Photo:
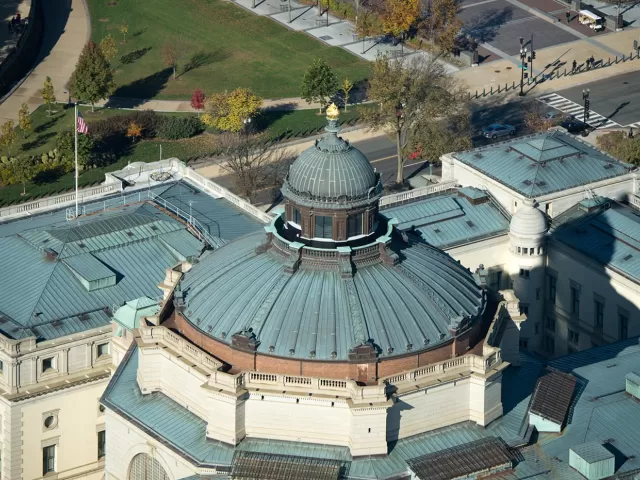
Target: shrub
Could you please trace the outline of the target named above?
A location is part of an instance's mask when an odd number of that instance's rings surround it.
[[[189,138],[195,136],[203,131],[203,124],[197,117],[193,116],[182,117],[170,116],[164,118],[157,135],[161,138],[169,140],[175,140]]]
[[[125,114],[117,115],[98,121],[90,123],[90,132],[96,139],[101,140],[112,138],[115,136],[124,136],[132,122],[140,126],[143,134],[141,138],[154,138],[157,134],[160,126],[164,118],[153,111],[136,111]]]

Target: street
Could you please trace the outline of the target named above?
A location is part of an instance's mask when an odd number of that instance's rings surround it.
[[[571,103],[583,106],[583,89],[589,88],[590,109],[592,113],[590,117],[591,122],[595,114],[611,120],[607,126],[614,127],[626,127],[633,126],[640,129],[640,73],[634,72],[605,79],[585,85],[556,92],[554,99],[546,102],[551,106],[555,106],[562,111],[568,111],[571,107]],[[563,98],[567,100],[563,102]]]

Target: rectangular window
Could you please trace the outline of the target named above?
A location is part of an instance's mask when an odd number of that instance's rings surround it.
[[[57,471],[56,470],[56,461],[55,463],[56,445],[45,447],[43,449],[43,475]]]
[[[549,336],[545,336],[544,339],[544,347],[547,353],[552,354],[554,353],[555,347],[555,343],[553,338]]]
[[[301,225],[301,216],[300,212],[297,208],[293,208],[292,211],[292,222],[298,225]]]
[[[362,230],[363,216],[361,213],[356,215],[352,215],[348,217],[348,237],[354,237],[352,236],[362,235]]]
[[[517,253],[520,254],[522,253],[522,251],[521,247],[517,247]]]
[[[568,332],[569,341],[572,343],[577,344],[578,344],[579,340],[579,332],[569,329]]]
[[[624,312],[618,312],[619,328],[619,339],[624,340],[628,338],[628,328],[629,320],[628,313]]]
[[[594,323],[596,328],[603,328],[604,310],[604,303],[599,300],[594,300]]]
[[[50,357],[42,360],[42,372],[44,373],[50,371],[56,370],[56,366],[55,357]]]
[[[2,361],[0,361],[0,374],[2,374],[4,369],[4,366]]]
[[[97,357],[99,358],[103,356],[108,356],[110,353],[110,344],[108,343],[101,343],[103,344],[98,344],[96,348]]]
[[[577,287],[573,286],[571,286],[571,313],[575,314],[579,314],[580,300],[580,293]]]
[[[555,331],[555,318],[551,317],[547,317],[546,320],[546,325],[545,323],[546,328],[552,331]]]
[[[554,275],[549,275],[548,277],[549,295],[549,299],[552,304],[555,304],[556,300],[556,295],[557,279]]]
[[[529,279],[530,275],[530,270],[526,269],[520,269],[520,277],[522,278]]]
[[[524,247],[523,250],[523,254],[526,255],[528,254],[528,248]]]
[[[105,457],[106,439],[106,430],[105,432],[104,430],[97,433],[98,441],[98,459],[101,459]]]
[[[315,216],[315,231],[314,238],[325,238],[330,239],[333,237],[332,232],[332,217],[324,216]]]

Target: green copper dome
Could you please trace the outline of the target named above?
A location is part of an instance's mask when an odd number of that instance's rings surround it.
[[[379,183],[378,176],[365,155],[342,138],[338,136],[339,129],[335,118],[329,118],[329,124],[323,137],[316,141],[315,145],[302,152],[290,167],[289,173],[283,185],[283,193],[289,197],[300,197],[306,199],[318,201],[347,201],[375,197],[379,192]]]

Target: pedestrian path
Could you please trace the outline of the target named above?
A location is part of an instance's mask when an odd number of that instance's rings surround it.
[[[383,36],[368,38],[363,41],[355,33],[355,26],[349,21],[332,15],[324,10],[318,10],[317,6],[301,4],[293,0],[232,0],[235,4],[248,10],[257,15],[268,17],[292,30],[304,32],[311,36],[328,45],[340,47],[361,58],[370,61],[374,61],[378,55],[386,55],[390,57],[407,56],[421,56],[432,58],[430,54],[424,51],[414,49],[406,45],[395,45]],[[455,72],[460,69],[444,61],[437,60],[450,72]]]
[[[584,121],[584,105],[576,103],[556,93],[551,93],[537,97],[537,100],[545,104],[570,115],[574,118],[580,121]],[[619,124],[603,116],[592,110],[589,110],[589,118],[586,123],[597,128],[611,128],[622,127]]]

